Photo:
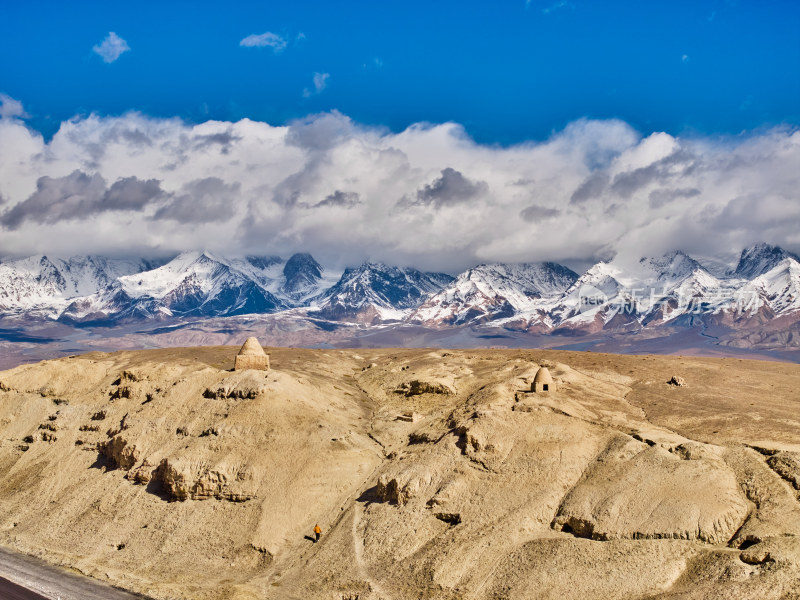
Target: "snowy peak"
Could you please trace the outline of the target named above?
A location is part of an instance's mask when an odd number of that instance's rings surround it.
[[[338,282],[320,297],[319,313],[327,318],[361,317],[368,313],[370,317],[378,317],[383,320],[403,318],[405,310],[417,307],[428,295],[438,292],[445,284],[451,282],[453,277],[438,273],[425,273],[412,268],[402,268],[389,266],[382,263],[367,262],[358,267],[346,269]]]
[[[648,287],[652,289],[654,294],[660,294],[661,296],[676,295],[691,297],[704,294],[712,290],[719,290],[722,284],[720,280],[715,277],[696,260],[682,252],[676,251],[658,257],[641,259],[639,264],[643,267],[645,276],[640,279],[639,283],[649,292]]]
[[[790,255],[781,261],[772,269],[752,280],[744,289],[754,291],[760,298],[777,315],[788,314],[800,310],[800,262]]]
[[[157,307],[172,314],[206,316],[230,315],[260,312],[268,313],[288,307],[265,288],[265,284],[271,281],[270,272],[279,266],[280,261],[271,257],[250,257],[242,259],[229,259],[204,251],[183,253],[161,267],[145,273],[119,278],[119,284],[126,295],[132,298],[146,300],[151,306],[150,313]]]
[[[582,275],[574,281],[551,311],[555,323],[559,324],[570,320],[578,322],[590,322],[594,320],[597,314],[607,310],[610,302],[619,297],[626,288],[619,280],[621,273],[620,269],[602,261],[592,266]]]
[[[134,298],[146,296],[159,299],[165,297],[179,288],[209,289],[211,282],[229,269],[227,265],[216,259],[208,252],[186,252],[179,255],[164,265],[148,272],[120,278],[121,287],[128,295]]]
[[[434,325],[441,324],[459,324],[483,322],[512,317],[521,312],[536,310],[542,303],[536,300],[558,297],[577,279],[577,275],[569,269],[555,263],[498,264],[480,265],[461,274],[451,283],[441,291],[427,300],[411,317],[411,321]]]
[[[661,281],[671,281],[682,280],[690,276],[697,271],[705,271],[701,264],[691,257],[680,251],[673,251],[665,254],[659,257],[649,257],[641,258],[639,262],[642,267],[654,275],[656,280]]]
[[[593,327],[614,322],[626,326],[635,321],[643,322],[657,317],[664,321],[678,317],[708,296],[717,299],[723,288],[722,283],[710,273],[696,260],[680,251],[673,251],[660,256],[642,258],[636,263],[627,265],[622,261],[611,263],[600,262],[593,266],[576,281],[553,312],[556,321],[571,327],[585,325]]]
[[[594,288],[602,292],[609,297],[613,297],[620,290],[624,287],[618,278],[621,276],[621,270],[612,265],[601,261],[591,267],[575,281],[566,291],[564,295],[569,296],[585,288],[590,287]]]
[[[569,269],[556,263],[548,262],[540,263],[502,264],[489,264],[481,265],[467,272],[467,279],[487,290],[491,289],[498,294],[503,295],[507,294],[514,295],[514,292],[520,292],[529,298],[536,298],[547,297],[560,294],[566,289],[577,279],[578,275]]]
[[[798,261],[798,257],[778,246],[768,244],[762,242],[749,247],[743,250],[736,268],[732,274],[736,277],[751,280],[765,274],[773,269],[786,259],[791,258]]]
[[[120,277],[144,271],[155,266],[152,262],[141,259],[112,259],[96,256],[78,256],[65,259],[42,256],[35,256],[24,259],[0,263],[0,309],[7,312],[32,311],[58,314],[73,298],[93,294],[110,286]]]
[[[246,256],[245,261],[256,270],[262,271],[266,271],[275,266],[283,263],[283,261],[280,257],[272,256]]]
[[[298,300],[316,291],[323,276],[323,268],[309,253],[296,253],[287,260],[283,268],[283,274],[285,281],[281,287],[281,291],[288,296]]]

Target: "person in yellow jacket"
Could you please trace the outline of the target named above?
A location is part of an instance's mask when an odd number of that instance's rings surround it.
[[[320,527],[317,523],[314,528],[315,539],[315,543],[319,541],[322,532]]]

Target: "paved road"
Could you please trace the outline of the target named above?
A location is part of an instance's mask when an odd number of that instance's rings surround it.
[[[0,597],[4,600],[45,600],[45,597],[13,583],[1,577],[0,578]]]
[[[20,554],[0,547],[0,599],[5,600],[142,600],[144,597],[116,589],[108,585],[90,578],[75,574],[62,568],[52,566],[37,558]]]

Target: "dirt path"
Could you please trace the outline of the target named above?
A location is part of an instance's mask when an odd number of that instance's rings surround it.
[[[48,564],[37,558],[19,554],[0,547],[0,598],[12,600],[128,600],[145,599],[146,597],[119,590],[103,583]]]
[[[363,549],[363,541],[357,532],[357,527],[361,517],[360,508],[357,499],[373,486],[386,458],[387,448],[377,439],[372,434],[376,412],[376,404],[366,391],[358,387],[365,405],[362,409],[362,416],[369,420],[368,437],[375,445],[374,450],[376,455],[380,460],[358,486],[332,506],[328,513],[319,521],[327,526],[322,539],[318,544],[310,542],[310,538],[295,541],[287,545],[283,552],[283,558],[272,565],[271,572],[264,577],[272,585],[280,585],[281,598],[301,600],[305,596],[301,582],[303,578],[297,576],[297,572],[305,567],[317,551],[323,547],[330,532],[344,523],[352,510],[352,531],[358,570],[373,589],[380,591],[375,582],[370,579],[361,559],[361,553]]]

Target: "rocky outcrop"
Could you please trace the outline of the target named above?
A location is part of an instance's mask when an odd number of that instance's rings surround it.
[[[107,441],[98,443],[97,448],[100,456],[106,460],[112,468],[117,468],[125,470],[130,470],[139,460],[139,452],[135,445],[131,444],[126,437],[120,435],[116,435]]]
[[[120,372],[119,379],[120,382],[137,382],[141,381],[146,378],[144,375],[135,371],[129,370],[124,370]]]
[[[686,386],[686,382],[684,378],[679,376],[672,376],[670,380],[667,381],[667,384],[679,387],[684,387]]]
[[[170,499],[178,501],[193,500],[202,500],[212,498],[234,502],[243,502],[255,498],[255,488],[252,476],[244,466],[227,463],[221,463],[211,467],[201,463],[194,463],[186,459],[176,458],[164,458],[152,474],[154,480],[161,485],[162,490]]]
[[[207,398],[220,399],[253,399],[266,392],[266,378],[263,372],[251,370],[244,370],[224,379],[216,385],[208,388],[204,391],[203,396]]]
[[[434,516],[438,519],[452,526],[459,525],[462,521],[460,513],[434,513]]]
[[[494,413],[494,411],[478,411],[463,425],[454,429],[459,438],[457,445],[468,458],[488,470],[497,470],[507,458],[513,447],[514,432],[503,417]]]
[[[770,467],[783,478],[790,483],[795,489],[800,490],[800,453],[782,451],[768,458],[767,462]]]
[[[383,501],[401,505],[405,504],[410,500],[420,495],[421,491],[432,483],[433,473],[425,467],[414,465],[393,474],[384,474],[380,476],[376,489],[376,493]]]
[[[129,386],[125,385],[121,385],[113,389],[109,393],[109,397],[111,400],[122,399],[129,399],[134,397],[134,393],[133,389]]]
[[[142,464],[135,468],[130,470],[126,475],[127,479],[137,484],[146,484],[151,480],[153,471],[153,465],[145,459]]]
[[[629,539],[675,539],[698,540],[711,543],[725,543],[735,534],[750,512],[750,506],[741,491],[733,472],[722,460],[708,458],[684,459],[658,446],[646,447],[630,458],[625,458],[626,451],[637,450],[631,446],[644,446],[639,442],[615,444],[567,495],[559,509],[553,523],[554,528],[571,532],[577,536],[598,540]]]
[[[415,379],[408,382],[403,383],[396,389],[396,393],[401,393],[408,397],[426,394],[441,394],[450,395],[455,394],[455,390],[449,385],[443,382],[437,381],[428,381]]]
[[[729,546],[740,548],[774,537],[789,535],[800,539],[800,506],[795,492],[767,462],[762,455],[749,448],[733,447],[725,449],[724,457],[726,462],[735,473],[747,498],[756,508],[744,524],[730,541]]]

